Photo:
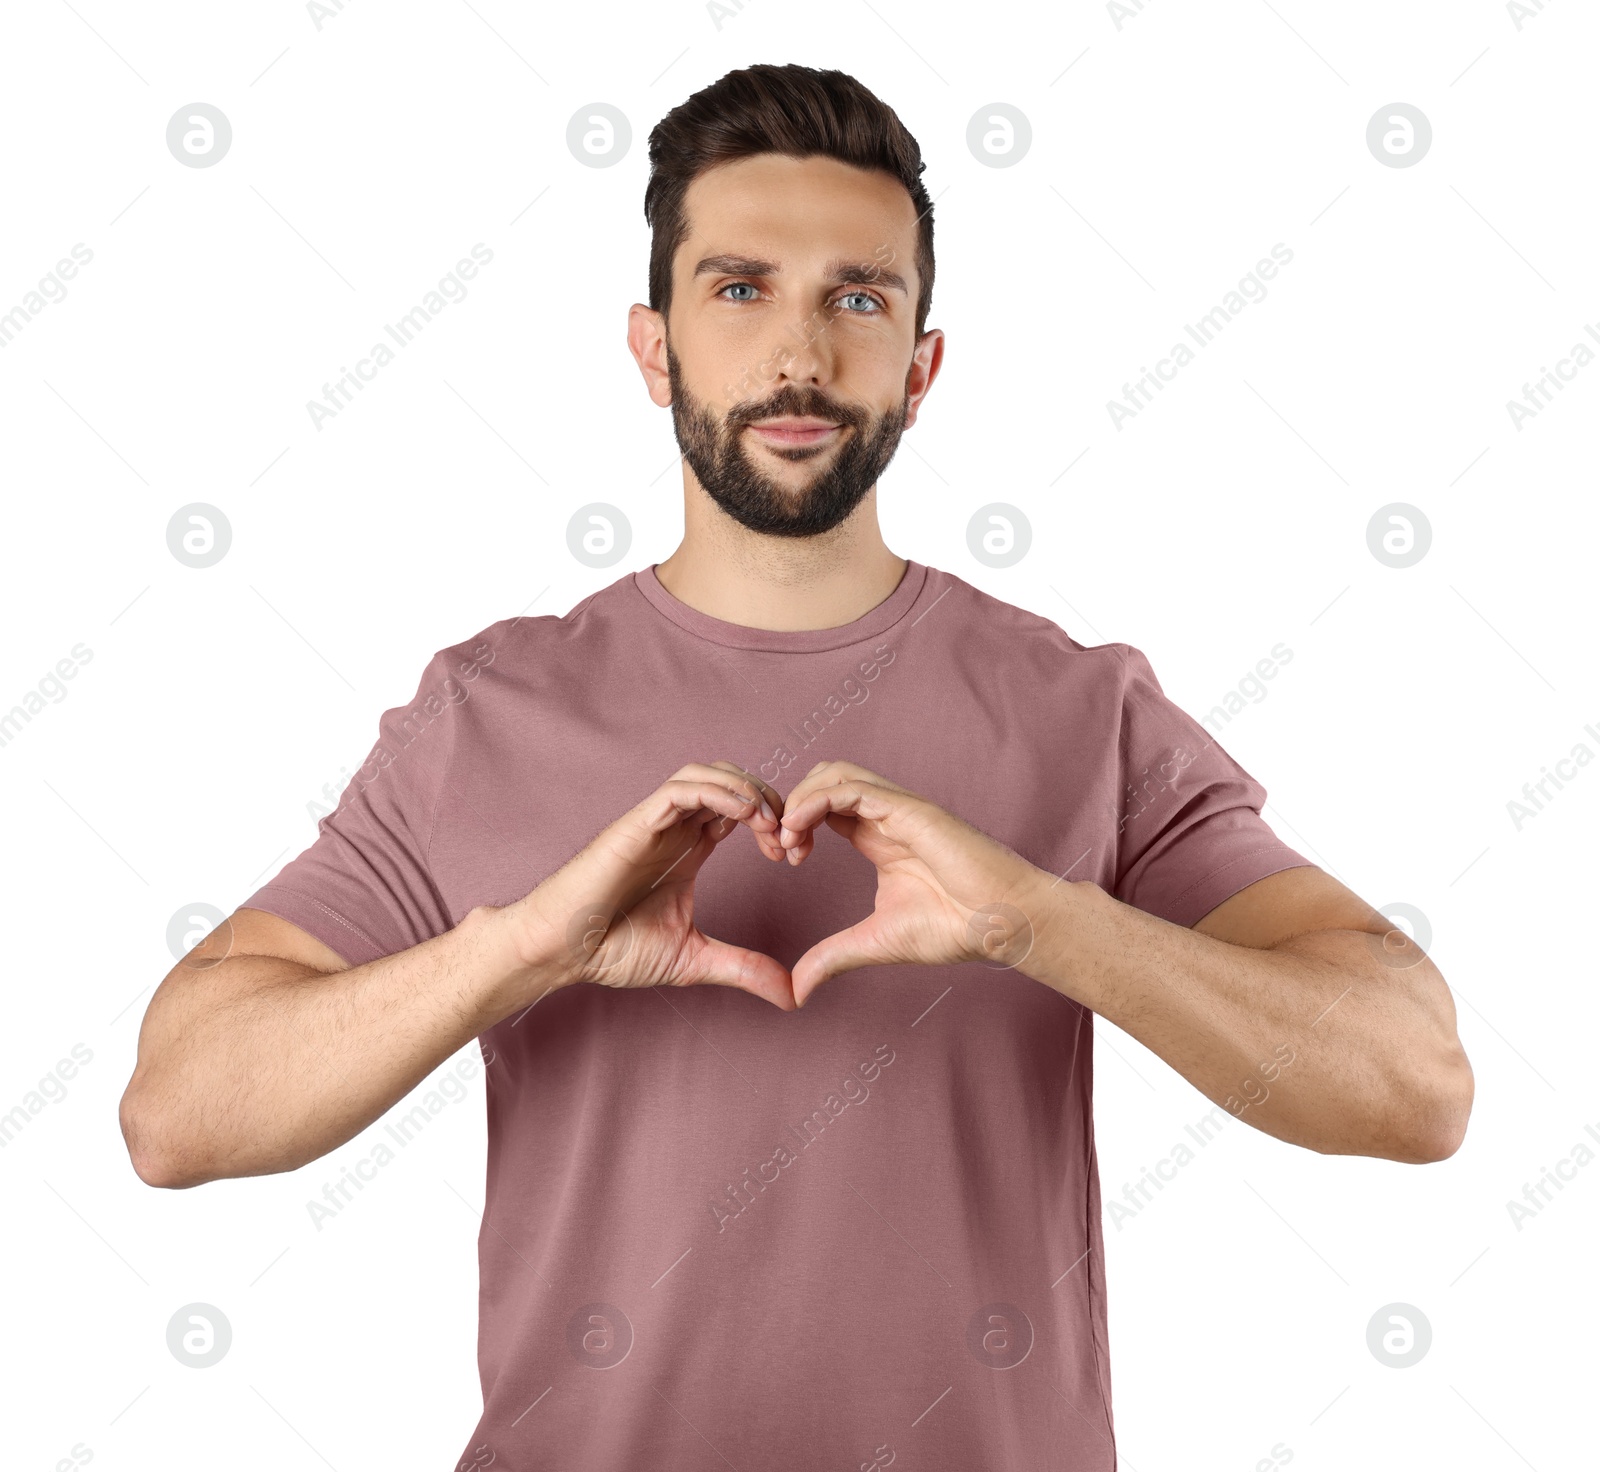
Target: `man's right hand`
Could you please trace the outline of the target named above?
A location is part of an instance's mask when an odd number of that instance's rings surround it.
[[[787,1011],[795,1008],[790,973],[770,956],[707,937],[693,922],[693,886],[697,874],[718,843],[742,823],[751,829],[768,860],[788,862],[777,836],[783,801],[775,790],[730,761],[686,765],[642,802],[609,825],[563,867],[503,913],[528,968],[555,979],[555,987],[585,981],[621,988],[715,984],[741,988]]]

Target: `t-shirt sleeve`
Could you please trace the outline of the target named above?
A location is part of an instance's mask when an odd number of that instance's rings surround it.
[[[407,949],[451,929],[448,907],[430,872],[429,849],[434,811],[449,761],[457,703],[466,698],[466,688],[455,678],[457,650],[443,650],[431,659],[410,702],[387,710],[379,719],[379,734],[363,763],[340,793],[335,809],[319,819],[315,841],[240,905],[276,914],[315,936],[353,966]]]
[[[1166,697],[1144,653],[1123,645],[1125,661],[1119,754],[1121,772],[1115,898],[1187,928],[1242,888],[1281,870],[1313,863],[1278,838],[1261,814],[1267,791],[1218,744],[1217,737]]]

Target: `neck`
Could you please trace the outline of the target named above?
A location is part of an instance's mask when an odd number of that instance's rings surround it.
[[[830,532],[815,537],[787,538],[752,532],[729,517],[697,486],[686,486],[685,535],[675,552],[656,567],[657,577],[669,593],[692,608],[723,621],[763,630],[792,631],[834,628],[855,621],[885,600],[899,584],[908,563],[885,546],[876,520],[875,487],[845,522]]]

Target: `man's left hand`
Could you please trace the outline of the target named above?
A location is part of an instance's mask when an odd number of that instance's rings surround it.
[[[819,764],[786,796],[778,839],[796,865],[813,851],[816,827],[824,821],[874,864],[878,875],[873,914],[811,947],[792,967],[794,1001],[802,1006],[811,992],[832,977],[864,966],[898,964],[942,965],[981,961],[1000,966],[1017,966],[1031,947],[1032,927],[1023,906],[1043,873],[1012,850],[928,800],[855,763],[836,761]]]

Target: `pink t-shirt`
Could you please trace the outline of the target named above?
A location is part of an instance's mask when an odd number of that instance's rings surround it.
[[[870,968],[833,979],[793,1014],[732,988],[566,988],[484,1033],[489,1154],[480,1254],[479,1365],[485,1404],[460,1468],[818,1471],[827,1468],[1114,1472],[1100,1200],[1092,1125],[1093,1027],[1085,1008],[1018,972],[972,965]],[[743,628],[691,609],[663,589],[652,567],[617,579],[562,616],[509,618],[432,658],[413,699],[383,715],[378,742],[307,850],[243,903],[287,918],[357,965],[437,937],[477,906],[519,899],[686,762],[731,759],[786,793],[820,760],[854,760],[956,813],[1037,864],[1185,927],[1252,881],[1308,861],[1278,839],[1259,814],[1266,793],[1195,721],[1166,699],[1144,655],[1123,643],[1083,647],[1051,622],[913,560],[891,596],[848,626],[790,633]],[[812,942],[869,914],[875,885],[870,863],[825,826],[799,869],[764,860],[743,828],[718,847],[697,880],[696,917],[705,932],[793,963]]]

